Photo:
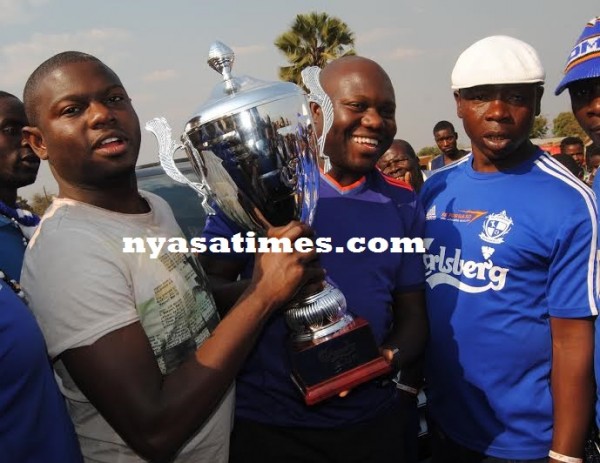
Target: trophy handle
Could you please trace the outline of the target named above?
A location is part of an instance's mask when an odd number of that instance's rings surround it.
[[[318,104],[321,108],[323,116],[323,120],[322,135],[318,137],[319,147],[319,156],[324,162],[324,173],[327,173],[331,168],[331,162],[329,157],[324,151],[326,136],[332,125],[334,117],[332,101],[323,89],[320,83],[320,75],[321,69],[317,66],[312,66],[302,69],[301,75],[303,82],[310,92],[307,96],[309,101]]]
[[[185,184],[191,187],[200,197],[202,202],[202,206],[206,214],[211,215],[215,215],[215,210],[210,206],[209,202],[210,194],[204,179],[199,182],[193,182],[180,172],[175,163],[174,156],[177,151],[186,147],[182,144],[176,144],[172,138],[172,131],[167,121],[164,117],[152,119],[145,124],[145,129],[153,133],[157,139],[159,146],[159,160],[162,167],[169,177],[177,182]]]

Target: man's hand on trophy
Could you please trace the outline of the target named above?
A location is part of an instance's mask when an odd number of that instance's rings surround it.
[[[293,248],[292,252],[269,252],[257,253],[252,280],[250,286],[256,290],[268,295],[274,306],[280,306],[291,299],[298,291],[302,287],[317,285],[321,285],[324,280],[325,273],[319,263],[318,256],[313,246],[294,246],[298,240],[307,238],[312,239],[314,232],[309,226],[297,221],[292,221],[287,226],[269,228],[267,238],[289,239]]]

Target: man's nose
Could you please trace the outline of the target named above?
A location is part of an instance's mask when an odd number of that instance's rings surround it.
[[[95,101],[90,103],[88,110],[90,114],[92,125],[102,124],[109,123],[115,120],[114,112],[109,106],[102,102],[98,101]]]
[[[375,109],[369,109],[366,113],[362,118],[363,125],[375,128],[379,128],[383,125],[384,121],[379,112]]]

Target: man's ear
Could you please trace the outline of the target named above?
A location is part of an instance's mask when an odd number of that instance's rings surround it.
[[[317,103],[313,102],[310,102],[309,104],[311,112],[312,117],[315,124],[315,130],[319,137],[321,134],[323,123],[322,111],[320,107]]]
[[[40,131],[37,127],[29,126],[25,126],[22,130],[22,135],[23,139],[32,149],[37,156],[42,160],[47,160],[48,156],[46,146],[42,135]]]
[[[461,93],[457,90],[453,92],[453,94],[456,104],[457,116],[462,119],[462,100],[460,94]]]
[[[544,88],[541,84],[537,87],[536,96],[536,100],[535,104],[536,104],[535,112],[535,116],[536,116],[540,115],[541,111],[541,100],[544,93]]]

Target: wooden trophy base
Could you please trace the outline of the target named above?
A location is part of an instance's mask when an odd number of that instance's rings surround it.
[[[376,344],[374,337],[367,321],[361,318],[355,318],[350,324],[332,335],[313,341],[309,341],[295,345],[291,350],[292,378],[304,396],[305,404],[314,405],[343,391],[351,389],[378,376],[391,372],[391,364],[382,357]]]

